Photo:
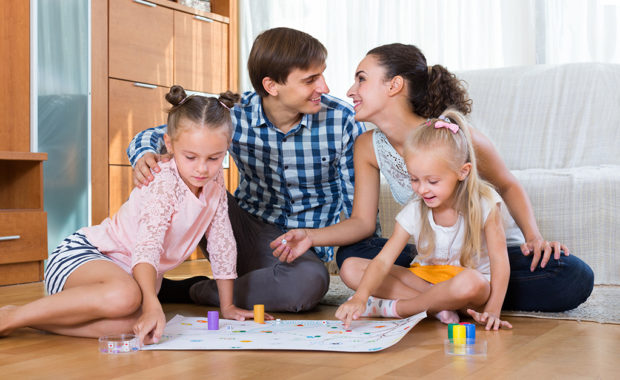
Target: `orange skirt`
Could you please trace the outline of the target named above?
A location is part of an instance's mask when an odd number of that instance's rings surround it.
[[[412,273],[426,281],[430,283],[435,284],[448,280],[454,277],[466,268],[450,265],[421,265],[417,263],[413,263],[409,269]]]

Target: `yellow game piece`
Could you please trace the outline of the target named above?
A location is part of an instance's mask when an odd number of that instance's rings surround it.
[[[258,305],[254,305],[254,321],[257,323],[264,324],[264,305],[260,304],[256,304]]]

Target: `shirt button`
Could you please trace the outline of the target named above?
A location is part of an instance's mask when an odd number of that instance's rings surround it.
[[[282,142],[286,142],[287,140],[287,138],[283,138]]]
[[[291,200],[291,204],[294,204],[295,202],[295,200]]]
[[[287,164],[286,166],[285,164],[284,169],[287,170],[289,166]]]
[[[293,185],[289,183],[288,185],[287,183],[287,187],[289,187],[289,188]]]

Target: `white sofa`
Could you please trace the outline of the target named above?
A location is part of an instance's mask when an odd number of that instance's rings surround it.
[[[547,240],[558,240],[568,245],[569,249],[593,268],[596,284],[620,285],[620,258],[615,249],[617,232],[620,228],[620,64],[581,63],[561,65],[543,65],[470,71],[458,73],[458,77],[466,82],[474,106],[470,118],[472,125],[491,139],[509,168],[525,188],[531,200],[541,233]],[[380,207],[380,214],[384,236],[389,236],[393,228],[395,214],[402,208],[392,200],[387,184],[382,180]]]

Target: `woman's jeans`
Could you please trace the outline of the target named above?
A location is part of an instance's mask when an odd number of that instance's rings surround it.
[[[589,296],[593,288],[593,271],[588,265],[574,255],[562,256],[558,261],[552,257],[544,268],[540,268],[540,264],[532,273],[530,269],[532,255],[524,257],[519,246],[508,247],[508,254],[511,270],[507,292],[503,306],[503,310],[557,312],[573,309],[585,301]],[[338,267],[349,257],[357,257],[371,259],[378,255],[388,239],[372,237],[351,245],[340,247],[336,256]],[[417,253],[415,246],[408,244],[396,260],[395,265],[408,267]]]

